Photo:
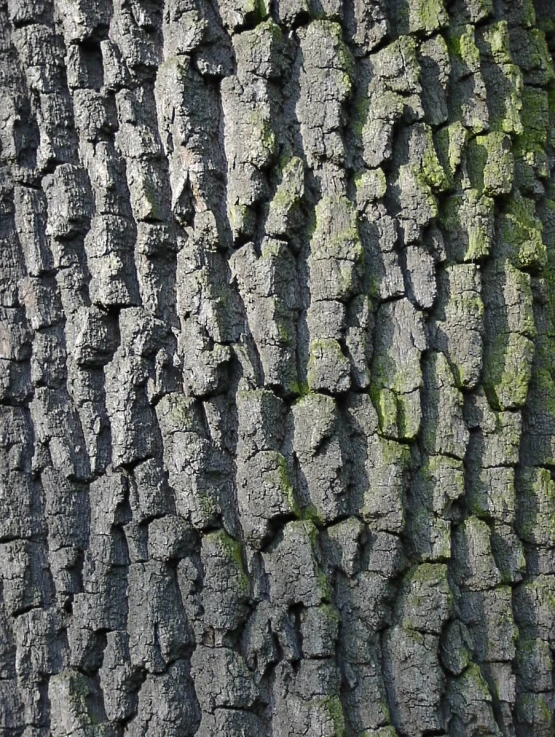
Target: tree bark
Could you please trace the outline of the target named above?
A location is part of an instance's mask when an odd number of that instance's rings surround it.
[[[0,737],[425,737],[549,737],[555,734],[553,668],[555,640],[555,2],[549,0],[308,0],[0,0]]]

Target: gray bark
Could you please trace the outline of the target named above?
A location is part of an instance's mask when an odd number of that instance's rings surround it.
[[[550,0],[363,0],[10,0],[0,2],[0,737],[425,737],[546,737],[553,736],[555,612],[555,4]]]

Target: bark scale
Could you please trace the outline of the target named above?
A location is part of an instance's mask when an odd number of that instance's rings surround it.
[[[271,0],[0,0],[0,736],[5,737],[271,737],[548,737],[554,733],[555,561],[555,3],[547,0]]]

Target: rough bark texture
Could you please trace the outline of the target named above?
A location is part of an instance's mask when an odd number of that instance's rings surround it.
[[[293,737],[552,736],[554,732],[553,653],[555,649],[555,255],[555,4],[549,0],[421,0],[150,0],[0,0],[0,734],[4,737]]]

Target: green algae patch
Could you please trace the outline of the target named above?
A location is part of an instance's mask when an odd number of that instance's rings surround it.
[[[505,211],[499,220],[499,236],[501,252],[508,257],[515,267],[523,270],[536,271],[541,270],[547,264],[547,250],[542,238],[543,225],[535,214],[535,202],[530,199],[519,197],[510,200],[507,204]]]
[[[420,165],[420,174],[421,178],[431,189],[439,192],[445,190],[449,184],[449,178],[442,165],[437,154],[432,134],[432,129],[427,126],[424,128],[425,134],[425,146],[422,155]]]
[[[222,554],[236,570],[238,588],[244,596],[250,594],[250,583],[249,578],[244,568],[242,553],[241,542],[231,537],[223,530],[210,533],[209,537],[212,543],[218,547]]]
[[[495,131],[488,134],[476,136],[470,143],[467,150],[467,156],[468,172],[472,186],[476,190],[489,196],[495,196],[503,194],[507,194],[511,191],[514,175],[514,159],[511,149],[511,140],[509,136],[501,131]]]
[[[449,236],[449,240],[446,245],[449,260],[457,263],[479,261],[487,257],[490,253],[493,238],[494,226],[494,203],[492,199],[484,195],[475,189],[469,189],[450,196],[442,204],[439,214],[439,220]]]
[[[438,157],[446,177],[449,188],[454,187],[455,176],[460,166],[465,148],[469,137],[469,132],[459,120],[453,123],[440,129],[435,135],[436,148]]]
[[[468,25],[463,27],[462,32],[450,34],[447,39],[447,44],[448,50],[452,58],[472,73],[478,72],[480,68],[480,53],[476,43],[473,26]]]
[[[494,409],[501,410],[522,408],[526,404],[532,371],[532,363],[534,352],[534,345],[531,340],[518,333],[500,333],[493,337],[491,341],[486,347],[484,359],[484,387],[490,404]]]
[[[400,33],[407,34],[420,34],[429,35],[446,26],[448,22],[448,17],[443,0],[406,0],[404,4],[397,12],[396,24]]]

